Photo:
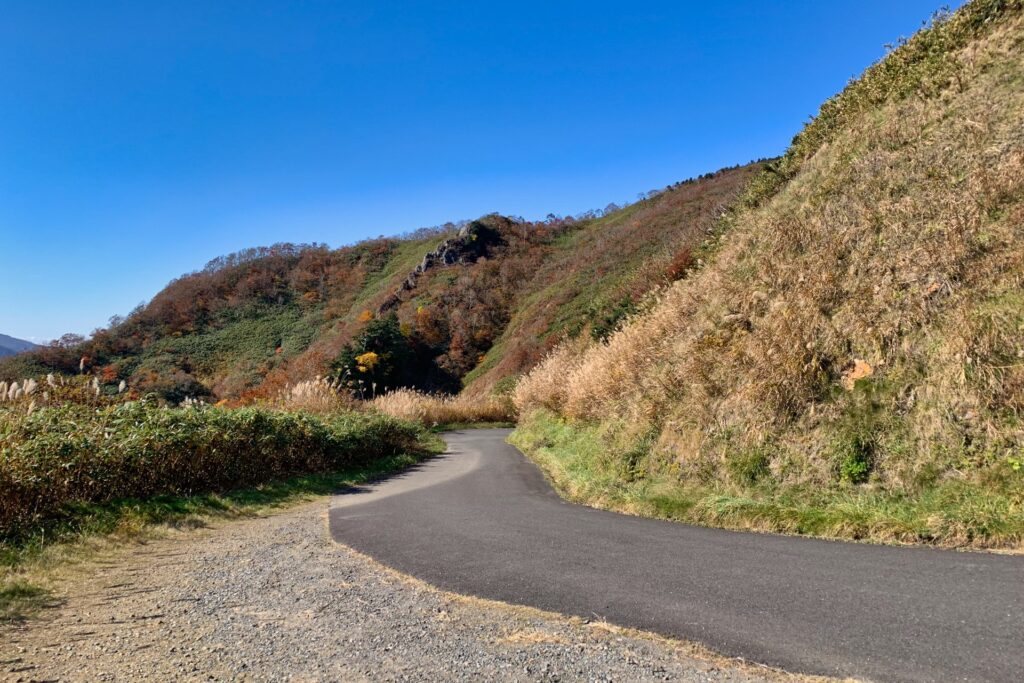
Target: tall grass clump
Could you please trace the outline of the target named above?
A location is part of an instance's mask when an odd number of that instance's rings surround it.
[[[514,417],[510,402],[502,397],[461,395],[432,395],[408,389],[399,389],[377,397],[369,405],[378,412],[404,420],[412,421],[428,426],[438,426],[475,423],[502,423],[512,421]]]
[[[316,413],[331,413],[354,409],[356,404],[348,390],[344,388],[339,380],[333,380],[323,377],[318,377],[312,380],[307,380],[288,386],[281,394],[278,401],[278,405],[287,410],[295,410]]]
[[[162,494],[187,495],[251,486],[299,474],[326,472],[366,464],[378,459],[420,451],[421,427],[382,414],[338,413],[323,416],[258,408],[224,409],[200,405],[171,409],[146,400],[98,407],[70,403],[38,408],[31,411],[0,409],[0,538],[10,540],[33,533],[48,523],[74,517],[77,508],[129,498],[145,498]]]

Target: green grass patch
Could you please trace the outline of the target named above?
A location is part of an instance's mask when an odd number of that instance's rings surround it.
[[[1024,477],[1009,474],[996,481],[942,480],[912,495],[853,485],[848,479],[834,486],[758,484],[767,473],[766,460],[760,452],[745,453],[728,466],[731,481],[693,482],[667,475],[623,476],[623,457],[629,455],[630,461],[643,460],[626,448],[620,453],[610,446],[597,426],[570,423],[542,410],[525,416],[509,440],[539,464],[558,491],[575,502],[641,515],[722,528],[763,531],[885,543],[912,543],[965,548],[1020,548],[1024,537]]]
[[[354,319],[376,297],[394,287],[416,267],[427,253],[435,249],[452,235],[445,235],[416,240],[403,240],[399,242],[383,268],[370,274],[350,306],[349,316]]]

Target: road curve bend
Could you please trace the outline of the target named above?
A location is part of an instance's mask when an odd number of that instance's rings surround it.
[[[799,672],[885,680],[928,681],[1019,681],[1024,679],[1024,557],[854,544],[703,528],[612,513],[564,502],[550,487],[538,469],[505,440],[509,430],[471,430],[446,434],[447,453],[390,479],[335,495],[330,506],[331,537],[399,570],[450,591],[612,622],[703,643],[722,653]]]

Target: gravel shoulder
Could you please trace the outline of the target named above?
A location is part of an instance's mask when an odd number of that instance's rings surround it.
[[[329,538],[326,526],[327,500],[319,500],[263,517],[222,523],[203,529],[168,532],[164,537],[117,550],[80,567],[62,585],[60,604],[24,624],[0,628],[0,675],[5,681],[240,680],[386,680],[563,680],[791,681],[808,679],[722,658],[700,647],[610,625],[446,593],[392,571]]]

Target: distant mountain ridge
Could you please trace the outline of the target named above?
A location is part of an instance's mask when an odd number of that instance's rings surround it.
[[[5,335],[0,333],[0,357],[9,356],[19,353],[37,348],[37,344]]]

